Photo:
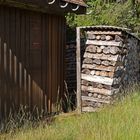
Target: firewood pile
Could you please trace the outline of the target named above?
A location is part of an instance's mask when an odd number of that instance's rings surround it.
[[[66,71],[65,76],[66,74],[65,78],[66,76],[66,82],[68,90],[70,93],[71,94],[76,92],[77,79],[75,78],[77,77],[76,72],[77,74],[76,69],[76,42],[69,42],[71,43],[67,43],[66,47],[65,56]],[[81,44],[81,59],[83,62],[83,57],[82,57],[85,51],[85,43],[82,39]]]
[[[72,42],[72,43],[67,44],[66,49],[65,55],[66,69],[66,82],[68,90],[71,94],[75,92],[73,91],[76,91],[76,44]]]
[[[139,64],[140,60],[137,51],[138,53],[138,39],[134,37],[126,35],[125,35],[120,31],[87,31],[87,35],[86,48],[83,57],[81,75],[81,81],[82,103],[82,111],[94,111],[100,107],[106,104],[112,104],[116,98],[117,98],[122,87],[129,84],[129,82],[133,82],[138,80],[137,78],[139,74],[139,69],[140,71]]]

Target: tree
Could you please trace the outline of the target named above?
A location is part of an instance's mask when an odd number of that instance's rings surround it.
[[[87,13],[89,13],[85,15],[81,15],[69,14],[67,17],[67,21],[69,26],[71,27],[82,26],[101,25],[109,25],[125,27],[132,29],[132,31],[136,33],[140,36],[140,2],[137,1],[139,0],[119,0],[121,1],[115,0],[88,0],[87,5],[88,3],[89,7],[87,10]]]

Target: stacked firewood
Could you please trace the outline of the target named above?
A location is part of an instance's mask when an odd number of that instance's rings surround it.
[[[99,107],[105,104],[111,104],[115,97],[116,99],[116,94],[119,92],[122,78],[124,73],[125,73],[125,57],[127,53],[127,48],[124,44],[124,41],[122,35],[121,37],[121,32],[116,32],[118,33],[112,32],[94,32],[90,31],[88,32],[87,33],[87,39],[85,52],[83,58],[84,58],[82,64],[82,73],[81,77],[82,79],[81,83],[82,97],[82,110],[85,111],[94,111],[94,109]]]
[[[66,48],[65,57],[66,71],[66,75],[65,73],[67,87],[69,92],[72,93],[75,91],[76,91],[76,44],[72,42],[68,44],[67,44]]]

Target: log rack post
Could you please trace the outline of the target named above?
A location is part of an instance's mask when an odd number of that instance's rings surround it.
[[[81,58],[80,43],[80,27],[77,27],[77,40],[76,38],[77,42],[77,51],[76,49],[77,53],[76,51],[77,57],[76,55],[77,65],[77,95],[76,93],[77,97],[77,111],[79,115],[82,111],[81,104]]]

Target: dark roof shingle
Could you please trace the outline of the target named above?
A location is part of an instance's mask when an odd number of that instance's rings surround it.
[[[76,4],[87,7],[86,2],[85,4],[84,0],[62,0],[70,3],[72,3]]]

